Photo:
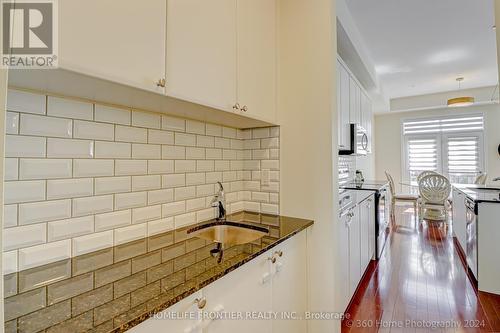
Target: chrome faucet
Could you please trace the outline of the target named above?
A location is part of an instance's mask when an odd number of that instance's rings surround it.
[[[215,218],[219,221],[225,221],[226,219],[226,203],[225,199],[224,188],[221,182],[217,182],[218,186],[219,184],[219,189],[217,193],[214,197],[211,203],[212,208],[213,207],[217,207],[218,209],[217,218]]]

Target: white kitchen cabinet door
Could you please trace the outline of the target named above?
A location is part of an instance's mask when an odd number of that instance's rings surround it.
[[[353,123],[360,124],[361,120],[361,90],[358,84],[351,75],[350,80],[349,97],[350,117],[350,122]]]
[[[452,212],[453,216],[452,215],[453,230],[462,249],[465,254],[466,246],[466,214],[465,199],[465,195],[459,191],[454,189],[453,192],[453,208]]]
[[[203,294],[207,301],[206,310],[214,312],[220,311],[244,314],[248,312],[268,312],[272,311],[272,287],[271,262],[267,259],[272,253],[269,251],[238,268],[234,271],[209,285],[203,289]],[[270,333],[272,330],[272,320],[253,320],[249,319],[241,320],[229,320],[223,320],[205,321],[203,333],[252,333],[256,332],[263,333]]]
[[[371,200],[371,201],[369,205],[368,220],[368,234],[369,232],[368,238],[369,236],[368,241],[369,261],[373,258],[375,257],[376,245],[376,237],[375,214],[377,214],[374,195],[372,195],[369,200]]]
[[[272,264],[273,270],[272,293],[273,307],[273,311],[282,314],[296,312],[300,317],[307,309],[307,268],[306,263],[307,259],[306,236],[306,232],[302,231],[275,248],[276,262]],[[273,333],[302,333],[307,331],[306,323],[305,319],[300,321],[296,320],[285,319],[283,320],[273,320],[272,324],[273,328]]]
[[[339,62],[337,62],[338,70],[338,74],[339,78],[337,84],[339,85],[338,89],[338,93],[337,97],[339,101],[339,147],[342,149],[349,149],[350,147],[349,131],[350,117],[350,77],[348,72],[344,66]]]
[[[198,291],[163,311],[155,317],[151,318],[132,328],[126,332],[135,333],[151,333],[158,332],[201,333],[202,331],[201,326],[201,321],[202,317],[195,301],[195,299],[202,299],[202,292]],[[188,313],[192,315],[193,318],[198,318],[201,320],[191,319],[169,319],[174,315],[183,315]]]
[[[359,205],[360,231],[360,276],[362,276],[367,267],[369,263],[369,219],[369,203],[367,198]]]
[[[233,106],[236,102],[237,56],[236,52],[237,32],[236,1],[230,0],[167,0],[167,30],[166,65],[166,89],[167,95],[222,110],[233,112]]]
[[[166,8],[166,0],[151,0],[144,2],[129,0],[117,1],[107,0],[65,0],[59,2],[58,8],[59,26],[59,67],[89,75],[148,90],[163,93],[165,89],[155,84],[165,76]]]
[[[349,289],[351,297],[355,292],[361,278],[361,257],[360,234],[361,233],[360,226],[360,219],[359,214],[356,208],[352,210],[353,216],[349,225],[349,284],[350,282]]]
[[[276,40],[276,0],[237,0],[237,69],[237,101],[241,107],[240,112],[247,116],[271,122],[276,122]]]
[[[337,272],[336,276],[339,280],[340,285],[338,291],[340,295],[342,309],[346,309],[352,296],[350,292],[349,265],[349,225],[351,218],[348,212],[345,212],[344,215],[340,216],[339,221],[337,242],[340,243],[338,247],[340,251],[340,266]]]

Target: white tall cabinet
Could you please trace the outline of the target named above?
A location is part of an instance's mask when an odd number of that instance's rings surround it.
[[[350,142],[349,137],[350,109],[350,78],[349,74],[347,70],[341,62],[337,60],[337,93],[338,115],[338,144],[340,149],[349,149]]]
[[[166,0],[149,0],[145,2],[129,0],[123,0],[118,3],[111,0],[65,0],[58,2],[59,31],[59,66],[66,69],[144,89],[162,93],[164,89],[155,84],[165,76]]]

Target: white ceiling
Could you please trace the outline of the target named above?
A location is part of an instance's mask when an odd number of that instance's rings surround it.
[[[461,88],[472,88],[496,85],[498,80],[497,60],[495,32],[492,28],[494,21],[493,0],[346,0],[348,8],[374,65],[380,83],[387,98],[393,98],[456,90],[457,86],[455,79],[461,75],[465,78]]]

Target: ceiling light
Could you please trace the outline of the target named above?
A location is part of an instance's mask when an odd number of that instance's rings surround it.
[[[461,96],[463,97],[452,98],[447,100],[447,103],[448,107],[461,107],[468,106],[472,105],[475,101],[473,97],[467,96]],[[461,88],[461,82],[465,79],[462,77],[460,77],[455,80],[458,82],[458,87],[460,91]]]

